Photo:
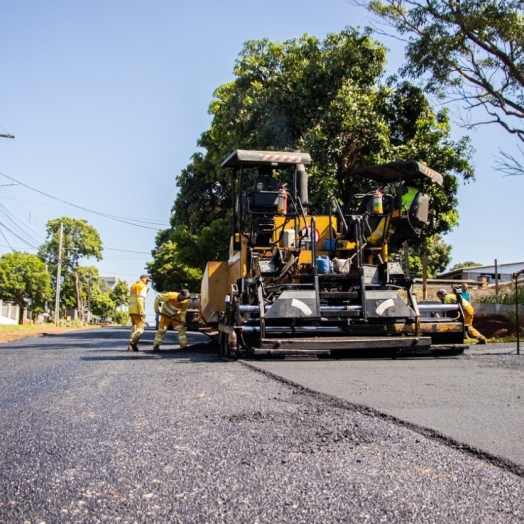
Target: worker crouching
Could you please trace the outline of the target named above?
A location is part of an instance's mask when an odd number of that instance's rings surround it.
[[[469,338],[473,338],[477,340],[479,344],[486,344],[488,339],[484,336],[472,326],[474,313],[474,309],[469,302],[455,293],[451,294],[444,289],[437,290],[437,296],[443,304],[455,304],[460,303],[464,314],[464,321],[466,325],[467,333]]]
[[[177,330],[180,348],[185,348],[187,345],[187,338],[185,326],[189,295],[189,290],[183,289],[179,292],[168,292],[158,295],[155,299],[154,307],[155,311],[159,316],[158,330],[157,330],[153,346],[153,351],[160,351],[160,345],[164,338],[168,329],[171,325]]]

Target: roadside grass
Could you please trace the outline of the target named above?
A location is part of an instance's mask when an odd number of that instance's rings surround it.
[[[28,324],[26,325],[0,325],[0,332],[4,333],[5,332],[31,331],[41,329],[47,325],[43,324]]]
[[[510,343],[517,342],[517,337],[511,337],[507,336],[509,337],[502,337],[498,338],[488,339],[488,342],[505,343]],[[522,341],[522,336],[521,339]]]
[[[47,329],[51,329],[56,327],[55,325],[50,323],[44,324],[35,324],[13,325],[0,325],[0,333],[21,332],[29,332],[37,330]],[[89,325],[80,323],[77,321],[68,322],[60,323],[60,328],[83,328],[100,327],[96,324]]]

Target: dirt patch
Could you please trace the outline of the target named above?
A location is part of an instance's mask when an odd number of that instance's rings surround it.
[[[489,339],[507,337],[516,337],[516,325],[503,315],[489,314],[480,314],[474,316],[473,325],[479,332]]]
[[[37,327],[30,329],[7,331],[0,331],[0,344],[18,340],[29,337],[36,337],[48,335],[58,335],[72,331],[76,331],[84,329],[91,329],[97,326],[81,327],[66,327],[45,326],[41,327]]]

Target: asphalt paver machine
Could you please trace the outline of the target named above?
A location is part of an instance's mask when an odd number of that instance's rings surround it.
[[[419,238],[431,217],[428,197],[421,189],[412,195],[410,209],[402,209],[402,192],[412,184],[420,188],[426,183],[442,184],[442,175],[415,161],[397,162],[357,169],[351,175],[372,179],[380,189],[371,193],[355,195],[343,206],[332,196],[329,211],[326,215],[309,215],[308,178],[306,167],[312,162],[308,153],[236,150],[221,165],[232,170],[234,218],[228,261],[208,262],[201,287],[201,317],[206,324],[217,326],[220,338],[220,353],[224,356],[316,357],[385,354],[393,356],[460,354],[464,349],[465,328],[459,305],[418,305],[402,250],[411,239]]]

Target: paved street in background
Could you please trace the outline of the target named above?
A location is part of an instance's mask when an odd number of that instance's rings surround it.
[[[512,464],[458,449],[455,444],[380,416],[353,402],[374,404],[380,399],[372,384],[381,384],[393,394],[383,409],[394,410],[397,403],[408,418],[423,408],[419,395],[404,383],[420,384],[438,400],[449,386],[442,377],[452,377],[467,369],[476,370],[467,389],[489,384],[493,377],[504,376],[508,390],[519,387],[509,381],[518,378],[515,356],[484,356],[422,361],[231,362],[219,359],[203,333],[189,333],[189,349],[180,351],[175,333],[168,332],[162,353],[126,351],[129,328],[110,327],[21,340],[0,346],[0,522],[94,523],[98,522],[141,523],[252,523],[342,522],[521,523],[524,519],[524,473]],[[309,391],[253,368],[253,364],[305,383],[318,381],[318,390],[332,389],[330,395]],[[438,420],[460,413],[443,401],[434,412]],[[155,331],[147,329],[140,348],[151,348]],[[408,396],[420,407],[409,410]],[[502,402],[490,411],[494,417],[503,406]],[[500,364],[506,358],[508,374]],[[471,411],[482,412],[474,402]],[[455,396],[464,395],[457,386]],[[428,410],[435,408],[427,399]]]

